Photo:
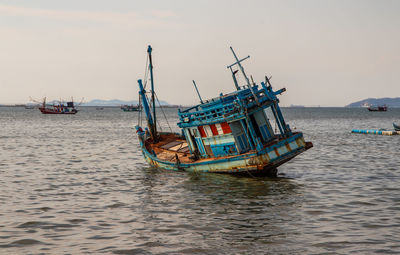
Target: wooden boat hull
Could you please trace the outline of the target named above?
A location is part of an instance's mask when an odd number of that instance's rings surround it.
[[[246,175],[276,175],[277,167],[293,158],[313,146],[312,143],[305,143],[302,133],[297,133],[290,137],[282,140],[277,143],[258,152],[254,151],[238,155],[224,157],[212,158],[196,161],[192,163],[182,163],[178,161],[173,157],[170,161],[160,159],[155,154],[148,151],[141,139],[141,145],[143,154],[146,161],[152,166],[169,170],[195,172],[220,173]]]

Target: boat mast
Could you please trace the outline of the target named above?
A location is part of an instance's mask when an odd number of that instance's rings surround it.
[[[233,71],[232,68],[232,66],[227,67],[231,69],[230,70],[232,73],[232,77],[234,81],[235,86],[237,90],[240,90],[240,88],[237,81],[236,76],[236,72],[237,74],[238,70]]]
[[[233,64],[227,67],[229,68],[236,64],[238,64],[238,66],[239,66],[242,73],[246,81],[248,86],[250,86],[250,83],[248,78],[245,72],[243,67],[240,62],[241,62],[250,57],[251,56],[248,56],[240,60],[239,60],[232,47],[230,47],[231,50],[237,62],[236,62]],[[232,72],[232,69],[231,70]]]
[[[154,124],[147,98],[145,93],[146,93],[143,86],[142,81],[141,79],[138,80],[139,88],[139,93],[142,100],[141,100],[143,104],[143,107],[145,111],[148,126],[152,139],[154,140],[156,136],[154,135],[156,134],[152,133],[154,129],[153,128]]]
[[[151,83],[152,101],[153,118],[154,122],[152,126],[153,142],[154,143],[156,143],[158,141],[157,136],[157,132],[156,113],[155,104],[154,85],[153,68],[152,61],[152,57],[151,55],[152,49],[151,45],[149,45],[147,50],[149,58],[149,64]]]
[[[192,80],[195,88],[199,97],[201,104],[203,104],[203,101],[201,97],[196,84],[194,80]]]
[[[250,90],[253,95],[254,98],[258,105],[259,105],[259,102],[257,97],[253,90],[253,89],[250,83],[249,79],[246,74],[242,65],[240,63],[251,56],[248,56],[240,60],[239,60],[232,47],[230,47],[231,50],[236,60],[236,62],[226,68],[230,68],[230,69],[232,73],[235,84],[238,90],[239,86],[237,84],[237,79],[236,81],[235,73],[232,69],[232,65],[233,66],[237,64],[239,67],[245,79]]]

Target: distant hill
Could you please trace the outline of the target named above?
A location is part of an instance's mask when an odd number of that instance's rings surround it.
[[[361,107],[364,105],[371,105],[375,106],[382,105],[386,105],[390,107],[398,108],[399,107],[400,109],[400,97],[396,97],[398,98],[370,98],[366,99],[356,102],[350,104],[345,107]]]
[[[137,105],[139,102],[136,100],[128,101],[118,100],[120,99],[106,100],[95,99],[81,105],[84,106],[111,106],[130,105]],[[165,101],[160,100],[160,104],[163,105],[170,105]]]

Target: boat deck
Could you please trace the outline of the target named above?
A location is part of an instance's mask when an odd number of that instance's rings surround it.
[[[146,144],[146,149],[150,152],[154,151],[158,159],[174,163],[177,162],[177,157],[181,163],[185,163],[204,162],[211,161],[216,159],[216,157],[204,158],[199,159],[195,160],[190,153],[188,145],[186,140],[176,134],[170,133],[160,135],[160,141],[154,144],[147,140],[145,144]],[[271,146],[285,139],[277,135],[275,139],[267,143],[262,147],[266,148]],[[230,155],[228,156],[218,157],[218,159],[225,158],[230,158],[238,156],[236,155]],[[251,150],[243,154],[250,154],[255,152],[255,150]],[[296,132],[292,134],[298,134]]]
[[[158,159],[172,162],[176,162],[178,157],[180,162],[185,163],[191,163],[195,160],[188,158],[191,156],[188,145],[185,139],[181,138],[175,134],[161,134],[159,142],[154,144],[150,142],[146,142],[146,147],[149,152],[154,151]]]

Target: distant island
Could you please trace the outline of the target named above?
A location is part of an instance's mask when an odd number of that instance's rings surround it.
[[[132,105],[136,106],[140,103],[136,100],[126,101],[117,99],[107,100],[95,99],[88,102],[85,102],[81,104],[77,102],[74,102],[78,105],[76,106],[93,107],[120,107],[124,105]],[[30,106],[32,107],[42,105],[38,103],[28,103],[26,104],[0,104],[0,107],[25,107]],[[161,100],[160,99],[160,103],[163,108],[186,108],[191,106],[183,105],[172,105],[165,101]],[[46,102],[46,104],[50,105],[59,103],[59,101],[55,100],[51,101]],[[158,101],[155,106],[158,107]]]
[[[107,100],[106,100],[95,99],[88,102],[82,104],[82,106],[112,106],[131,105],[137,105],[140,103],[136,100],[126,101],[117,99]],[[160,104],[166,106],[170,105],[165,101],[160,100]]]
[[[398,98],[370,98],[355,102],[345,106],[346,107],[364,107],[369,105],[376,106],[387,105],[388,107],[399,108],[400,108],[400,97],[396,97]]]

